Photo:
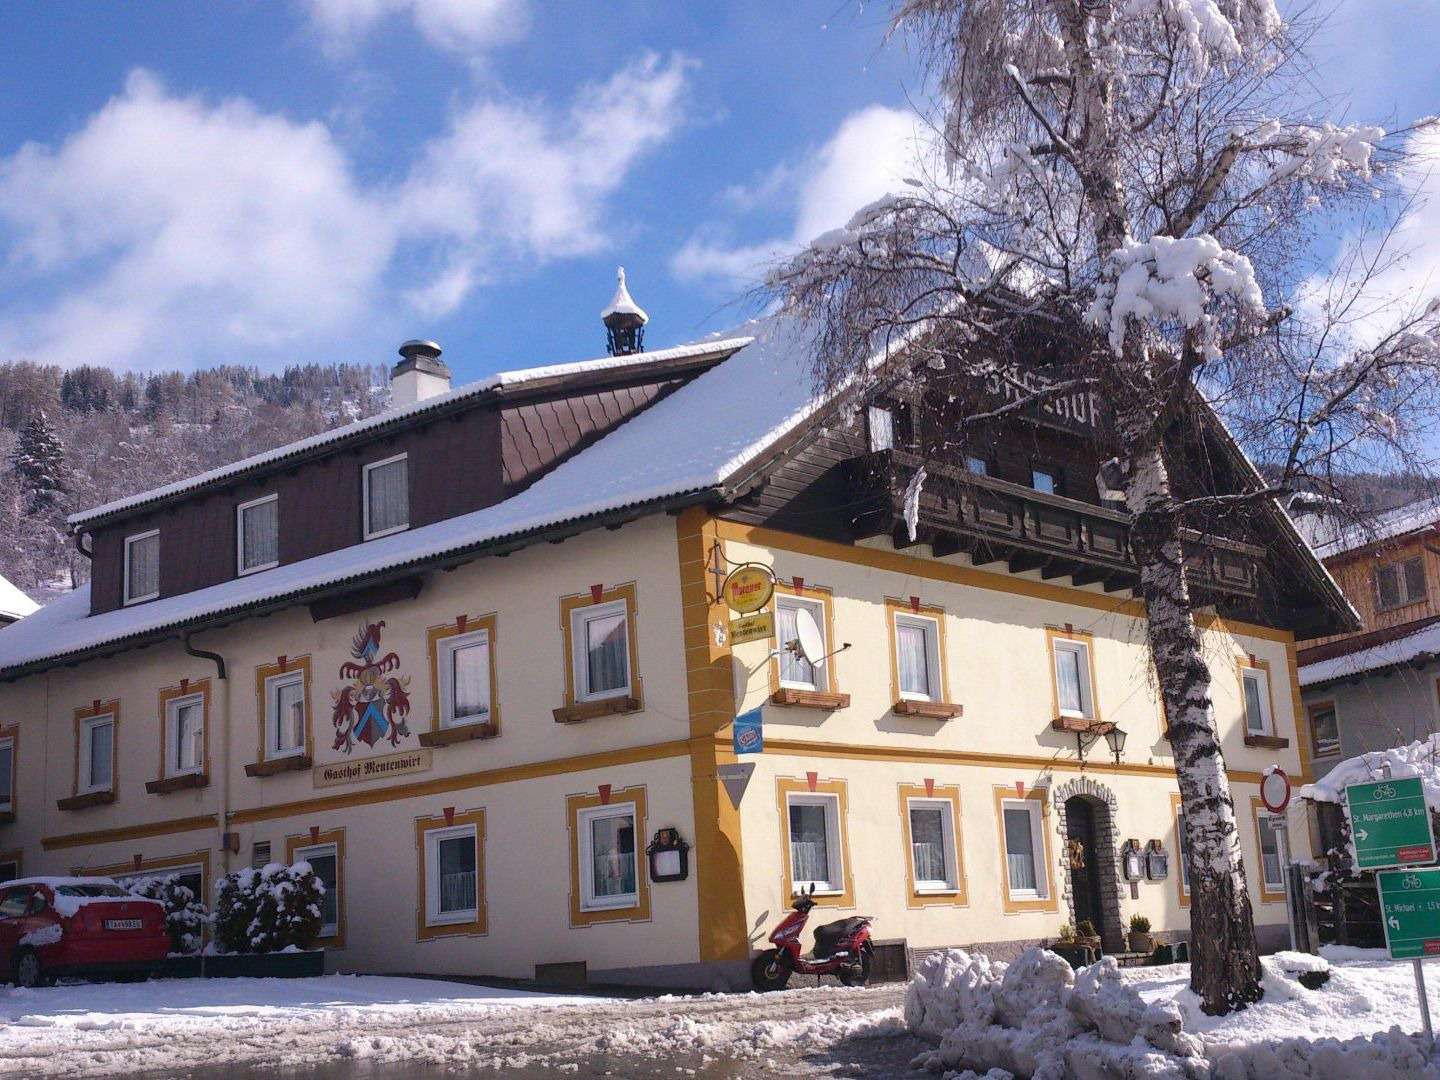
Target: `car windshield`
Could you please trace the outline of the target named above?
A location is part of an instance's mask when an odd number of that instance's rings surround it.
[[[124,897],[130,895],[118,885],[105,883],[95,884],[83,883],[85,884],[67,884],[55,886],[55,890],[58,895],[76,897]]]

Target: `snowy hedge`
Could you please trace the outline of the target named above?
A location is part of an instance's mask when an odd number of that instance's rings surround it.
[[[271,863],[260,869],[246,868],[226,876],[218,884],[214,926],[219,945],[228,952],[262,953],[311,948],[322,927],[321,903],[325,887],[307,862],[301,861],[291,866]]]
[[[134,895],[159,901],[165,907],[167,928],[171,941],[172,951],[178,953],[196,953],[201,947],[204,929],[210,916],[192,888],[182,884],[177,874],[136,879],[129,882],[126,887]]]

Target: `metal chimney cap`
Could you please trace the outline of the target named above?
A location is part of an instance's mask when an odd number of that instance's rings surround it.
[[[430,340],[411,339],[406,341],[399,346],[398,353],[403,358],[421,357],[438,358],[443,350],[439,344]]]

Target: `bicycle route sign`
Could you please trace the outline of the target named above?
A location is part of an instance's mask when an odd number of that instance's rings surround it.
[[[1390,870],[1376,874],[1387,947],[1392,959],[1416,959],[1440,955],[1440,869]]]
[[[1436,862],[1434,838],[1420,778],[1413,777],[1347,785],[1345,789],[1346,804],[1349,815],[1357,871],[1403,867]]]

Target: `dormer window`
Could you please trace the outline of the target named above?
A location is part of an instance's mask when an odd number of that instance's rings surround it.
[[[127,537],[124,543],[124,603],[128,605],[152,599],[159,595],[158,573],[159,569],[159,530],[151,531]]]
[[[406,453],[365,465],[363,482],[364,514],[364,538],[368,540],[405,530],[409,525],[408,486],[408,459]]]
[[[237,573],[243,575],[278,566],[278,496],[273,494],[237,506]]]

